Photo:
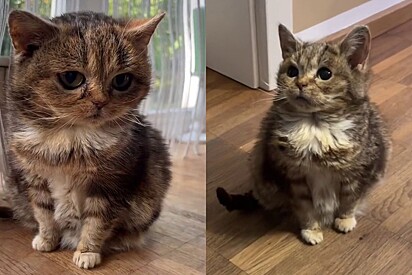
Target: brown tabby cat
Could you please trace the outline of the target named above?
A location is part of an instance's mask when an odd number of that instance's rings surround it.
[[[355,27],[341,43],[304,43],[299,41],[281,24],[279,31],[283,60],[279,69],[277,83],[278,89],[272,106],[262,124],[258,141],[254,149],[255,179],[254,192],[243,195],[230,195],[222,188],[218,188],[217,193],[219,200],[229,211],[235,209],[252,209],[261,206],[272,209],[286,204],[293,210],[300,224],[302,237],[308,244],[318,244],[323,240],[322,227],[333,222],[337,230],[345,233],[354,229],[356,225],[355,213],[361,201],[384,174],[390,149],[390,141],[380,115],[375,104],[371,103],[367,94],[370,73],[367,64],[371,41],[370,32],[366,26]]]
[[[32,243],[34,249],[40,251],[53,251],[58,245],[76,250],[72,261],[81,268],[92,268],[100,263],[102,251],[134,249],[139,246],[143,234],[159,216],[164,198],[171,179],[169,156],[165,145],[158,131],[152,128],[135,109],[149,92],[151,80],[151,68],[149,64],[147,46],[164,13],[148,20],[116,20],[103,14],[89,12],[69,13],[50,20],[44,20],[24,11],[12,11],[9,16],[9,27],[15,51],[10,83],[7,94],[8,159],[10,164],[9,178],[6,185],[15,218],[38,231]]]

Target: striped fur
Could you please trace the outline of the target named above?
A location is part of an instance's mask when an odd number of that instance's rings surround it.
[[[279,25],[279,35],[284,59],[279,68],[277,83],[278,88],[275,95],[273,104],[262,123],[260,132],[253,154],[254,188],[252,197],[250,193],[242,197],[227,194],[219,188],[220,202],[232,211],[235,205],[231,198],[248,205],[255,199],[265,208],[272,209],[285,206],[293,210],[301,228],[301,237],[306,243],[315,244],[323,241],[322,227],[333,223],[338,231],[346,233],[354,229],[356,225],[356,213],[361,202],[384,175],[390,152],[391,142],[383,121],[375,104],[371,103],[367,94],[370,74],[367,63],[370,46],[370,35],[367,27],[356,27],[341,43],[327,43],[323,42],[305,43],[298,40],[284,26]],[[319,74],[320,68],[328,68],[331,72],[330,79],[322,79]]]
[[[119,251],[137,248],[142,242],[142,236],[159,216],[171,178],[169,154],[161,136],[136,110],[140,101],[146,96],[150,88],[151,72],[146,47],[152,34],[163,15],[147,20],[116,20],[102,14],[90,13],[71,13],[46,21],[24,11],[13,11],[9,18],[10,31],[15,49],[14,61],[7,97],[8,116],[6,125],[10,173],[6,187],[15,218],[38,232],[32,242],[33,248],[40,251],[51,251],[60,246],[76,250],[73,260],[80,268],[92,268],[101,262],[101,253],[105,251]],[[57,80],[57,73],[74,70],[82,72],[86,77],[86,83],[74,91],[65,91]],[[129,72],[133,75],[133,82],[127,91],[120,93],[111,88],[110,84],[115,74]],[[105,100],[105,106],[97,111],[94,102]]]

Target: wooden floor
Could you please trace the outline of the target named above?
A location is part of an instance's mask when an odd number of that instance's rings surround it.
[[[251,176],[248,167],[250,154],[261,119],[271,104],[271,98],[264,91],[252,90],[212,71],[207,71],[207,255],[207,274],[412,274],[412,98],[412,22],[409,22],[373,40],[371,59],[374,75],[370,96],[379,106],[389,124],[394,143],[393,156],[385,182],[371,194],[364,216],[359,219],[358,227],[351,233],[345,235],[336,233],[332,230],[324,231],[324,242],[316,246],[304,245],[297,237],[298,229],[285,214],[258,212],[252,214],[228,213],[219,204],[215,195],[215,190],[219,185],[233,192],[247,191],[251,189]]]
[[[140,251],[117,254],[106,257],[101,265],[91,271],[80,270],[72,261],[73,251],[59,251],[48,253],[42,253],[32,250],[31,245],[33,233],[10,221],[0,221],[0,275],[40,274],[44,275],[93,274],[108,274],[112,275],[135,274],[173,274],[177,275],[188,274],[205,274],[205,181],[205,148],[204,144],[201,148],[202,156],[190,156],[186,159],[174,158],[172,187],[165,202],[165,206],[160,218],[151,229],[147,239],[146,246]]]

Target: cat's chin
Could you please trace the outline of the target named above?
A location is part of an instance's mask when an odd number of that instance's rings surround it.
[[[107,124],[109,121],[100,116],[90,116],[77,121],[76,124],[78,124],[80,126],[92,127],[93,128],[100,127]]]
[[[307,112],[309,113],[321,111],[323,109],[318,106],[314,104],[305,98],[301,97],[296,97],[296,98],[288,100],[291,106],[292,105],[297,111],[302,112]]]

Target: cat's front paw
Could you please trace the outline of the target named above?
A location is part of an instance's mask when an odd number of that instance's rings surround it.
[[[54,238],[48,239],[43,237],[38,234],[38,235],[35,236],[32,242],[32,248],[35,250],[43,252],[49,252],[57,248],[58,244],[58,240],[57,238],[53,239]]]
[[[93,268],[101,263],[101,255],[100,253],[90,252],[85,252],[75,251],[73,258],[73,262],[80,268],[89,269]]]
[[[312,245],[314,245],[318,244],[323,241],[323,234],[321,230],[319,229],[312,230],[308,229],[302,229],[301,231],[301,235],[304,241]]]
[[[353,230],[356,226],[357,222],[354,216],[349,218],[336,218],[334,224],[336,229],[341,232],[343,233],[347,233]]]

